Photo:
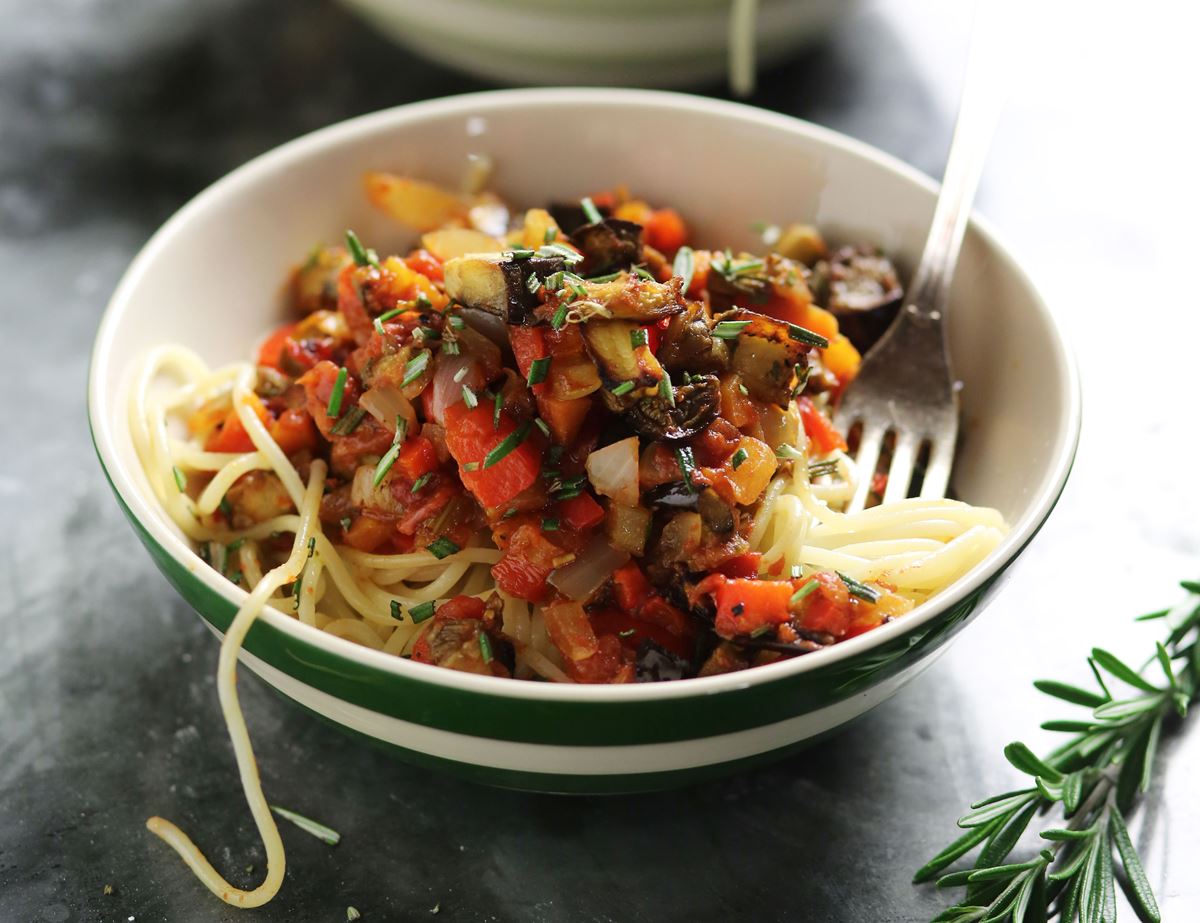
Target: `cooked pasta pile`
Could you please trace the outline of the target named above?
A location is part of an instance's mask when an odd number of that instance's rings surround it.
[[[887,257],[867,248],[829,249],[814,228],[776,230],[767,256],[691,249],[681,216],[618,193],[513,217],[495,196],[451,193],[405,178],[373,175],[366,185],[374,203],[425,232],[419,250],[382,260],[349,232],[346,247],[318,247],[292,278],[297,318],[266,338],[256,361],[212,369],[186,346],[161,346],[146,355],[130,391],[129,426],[139,459],[161,506],[209,565],[247,593],[222,643],[218,685],[247,797],[268,853],[267,880],[251,892],[231,887],[176,826],[158,817],[149,822],[215,894],[233,905],[258,906],[279,890],[284,862],[281,841],[262,791],[236,693],[236,658],[250,625],[267,608],[348,642],[424,664],[496,677],[569,683],[623,683],[708,677],[811,653],[891,622],[960,578],[996,549],[1007,528],[999,512],[953,500],[912,498],[882,505],[883,473],[859,472],[829,413],[857,370],[860,354],[888,325],[902,294]],[[848,513],[847,506],[864,478],[877,505]]]

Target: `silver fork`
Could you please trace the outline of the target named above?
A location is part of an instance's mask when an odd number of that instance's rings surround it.
[[[980,16],[976,19],[960,105],[943,180],[925,247],[896,321],[864,357],[858,376],[845,392],[833,421],[843,433],[861,423],[857,463],[860,478],[848,510],[861,510],[865,505],[884,439],[894,433],[894,446],[883,503],[907,497],[920,448],[929,443],[928,461],[919,494],[923,498],[945,497],[957,438],[959,407],[944,325],[950,285],[988,147],[1003,104],[1002,70],[993,59],[995,44]]]

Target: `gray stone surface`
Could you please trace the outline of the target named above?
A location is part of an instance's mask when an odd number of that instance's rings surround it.
[[[504,921],[920,921],[943,905],[932,889],[909,886],[911,871],[950,837],[965,802],[1016,783],[998,751],[1017,736],[1044,747],[1039,721],[1063,714],[1029,687],[1038,675],[1083,679],[1082,656],[1096,642],[1140,657],[1155,633],[1128,617],[1174,599],[1173,581],[1200,572],[1200,508],[1196,488],[1196,186],[1194,156],[1195,25],[1176,4],[1153,0],[1118,13],[1114,5],[1042,4],[1011,55],[1012,103],[1002,124],[980,201],[1062,315],[1083,362],[1086,430],[1074,478],[1054,516],[999,599],[941,661],[896,698],[832,741],[774,768],[666,795],[605,799],[543,797],[483,790],[408,767],[346,738],[242,676],[243,700],[271,800],[324,818],[344,834],[337,849],[285,828],[290,870],[279,898],[253,918],[337,922],[352,904],[369,920]],[[276,0],[45,0],[37,4],[0,2],[0,303],[4,396],[0,404],[0,516],[11,535],[0,547],[0,921],[222,921],[248,918],[216,902],[141,824],[152,811],[178,820],[241,885],[257,881],[263,857],[239,793],[213,684],[217,645],[151,566],[109,494],[88,442],[83,402],[88,350],[102,308],[125,264],[157,225],[194,193],[245,159],[305,131],[372,109],[477,87],[476,83],[406,56],[329,3]],[[969,21],[961,3],[873,2],[818,51],[765,75],[756,102],[842,129],[936,174],[945,152]],[[1168,921],[1200,917],[1198,878],[1200,734],[1173,734],[1136,829]]]

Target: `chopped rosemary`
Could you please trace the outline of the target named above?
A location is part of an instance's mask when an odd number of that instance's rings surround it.
[[[355,406],[344,415],[340,416],[331,428],[332,434],[343,436],[348,435],[354,431],[361,423],[367,414],[366,410],[360,406]]]
[[[557,243],[552,243],[541,246],[536,252],[537,256],[547,258],[561,258],[569,265],[575,265],[583,260],[583,256],[573,249],[563,244]]]
[[[730,460],[732,466],[735,470],[748,459],[748,454],[744,449],[739,447],[732,456]]]
[[[394,599],[390,601],[390,609],[391,615],[394,619],[402,621],[403,617],[401,603],[397,600]]]
[[[572,274],[570,277],[564,276],[565,284],[571,291],[576,299],[586,298],[588,292],[582,280]]]
[[[405,308],[394,308],[376,317],[374,321],[374,326],[377,332],[381,334],[385,332],[383,326],[384,322],[405,312]]]
[[[634,390],[635,385],[633,381],[623,381],[609,389],[613,395],[620,396],[628,393]]]
[[[818,580],[811,579],[794,592],[789,600],[789,606],[795,606],[818,588]]]
[[[580,200],[581,208],[585,216],[590,223],[599,223],[604,220],[602,215],[590,197],[585,197]]]
[[[816,462],[810,463],[808,467],[808,475],[810,479],[826,475],[833,475],[837,473],[839,468],[839,463],[837,459],[826,459]]]
[[[622,275],[622,271],[615,271],[606,274],[588,277],[586,281],[594,283],[604,283],[614,281]]]
[[[316,536],[311,536],[307,545],[307,558],[312,558],[316,549]]]
[[[880,591],[848,576],[839,571],[835,571],[851,595],[869,603],[873,604],[878,602],[881,596]]]
[[[395,423],[393,441],[398,444],[403,443],[406,439],[408,424],[407,419],[398,414]]]
[[[237,552],[244,544],[246,540],[245,537],[240,537],[229,543],[226,547],[226,551],[227,555],[231,555]]]
[[[634,273],[639,277],[645,280],[653,282],[657,282],[657,278],[644,267],[640,265],[635,265],[633,268]]]
[[[467,368],[468,367],[464,366],[454,373],[453,379],[455,383],[460,383],[465,377],[467,373]]]
[[[618,632],[618,636],[622,638],[627,638],[632,636],[636,633],[636,629],[626,629]]]
[[[543,280],[543,284],[548,292],[558,292],[563,287],[565,274],[561,269],[549,275]]]
[[[713,336],[722,339],[736,339],[750,323],[750,321],[720,321],[711,330]]]
[[[786,460],[803,460],[804,454],[795,447],[789,444],[782,444],[776,447],[775,453],[778,458]]]
[[[478,400],[475,394],[470,387],[464,384],[462,387],[462,393],[463,401],[469,410],[478,407]]]
[[[820,348],[826,348],[830,345],[830,341],[826,338],[808,329],[795,324],[789,324],[788,327],[790,338]]]
[[[457,330],[464,329],[466,325],[464,320],[461,316],[455,315],[447,317],[447,323],[453,328]]]
[[[430,361],[431,353],[427,350],[423,350],[405,363],[405,374],[400,387],[405,387],[414,382],[424,373]]]
[[[675,449],[675,454],[681,469],[686,486],[691,493],[696,493],[696,489],[693,478],[693,474],[695,469],[695,462],[691,447],[683,446]]]
[[[490,663],[493,658],[493,653],[489,636],[484,631],[480,631],[478,635],[478,642],[480,650],[484,663]]]
[[[642,347],[647,346],[648,342],[648,334],[646,329],[638,327],[630,331],[631,346],[635,349]]]
[[[514,431],[507,436],[485,456],[483,464],[484,469],[494,466],[520,445],[526,438],[532,425],[531,421],[525,420]]]
[[[518,511],[516,508],[510,508],[504,512],[501,518],[506,520],[511,518],[517,515]]]
[[[441,560],[460,551],[460,547],[452,541],[444,537],[439,537],[425,548],[438,559]]]
[[[339,524],[343,531],[349,531],[353,524],[353,521],[351,517],[347,516],[340,519]]]
[[[536,274],[531,274],[526,281],[526,287],[530,294],[536,295],[542,286],[542,283]]]
[[[395,441],[378,463],[376,467],[373,479],[373,486],[378,487],[385,478],[398,457],[401,447],[401,443]]]
[[[560,523],[557,518],[543,518],[541,522],[541,527],[543,531],[556,531],[559,529]]]
[[[434,307],[428,296],[425,292],[419,292],[414,301],[415,306],[420,310],[425,311],[430,310]]]
[[[765,624],[757,627],[751,631],[750,636],[752,638],[757,638],[767,634],[776,627],[772,624]]]
[[[663,368],[663,377],[659,383],[658,389],[660,397],[667,401],[670,406],[674,407],[675,403],[674,390],[669,373],[666,368]]]
[[[474,461],[470,461],[463,464],[461,469],[465,472],[470,472],[475,471],[479,469],[479,462]]]
[[[414,482],[409,491],[414,494],[418,492],[427,485],[433,476],[433,472],[427,472],[427,473],[420,475]]]
[[[543,237],[543,243],[551,243],[556,239],[558,231],[556,227],[552,226],[546,228]]]
[[[532,258],[535,250],[523,248],[517,248],[519,249],[514,249],[505,254],[507,258],[516,261],[526,260]]]
[[[371,265],[378,268],[380,264],[376,252],[365,247],[355,233],[348,229],[345,234],[347,247],[356,265],[361,266]]]
[[[187,483],[185,475],[178,466],[173,466],[172,471],[175,482],[179,491],[183,493],[186,489]]]
[[[427,601],[411,607],[410,606],[409,615],[414,624],[419,624],[433,616],[435,613],[436,606],[434,601]]]
[[[493,414],[493,425],[494,429],[498,429],[504,399],[502,391],[497,391],[493,398],[494,407]]]
[[[460,346],[457,340],[443,340],[441,347],[441,351],[447,355],[459,355],[461,351]]]
[[[551,328],[557,331],[564,325],[568,311],[568,303],[564,301],[558,305],[551,319]]]
[[[340,416],[348,374],[348,370],[343,367],[338,371],[333,388],[330,395],[326,411],[328,416],[336,419]]]
[[[550,364],[550,357],[541,357],[532,360],[527,378],[528,385],[532,387],[545,381]]]
[[[686,293],[691,284],[694,273],[694,252],[691,247],[681,246],[677,252],[673,263],[672,272],[674,276],[679,277],[682,281],[681,290]]]
[[[550,429],[547,423],[539,417],[535,417],[533,422],[545,436],[550,437]]]
[[[270,805],[271,810],[282,818],[288,820],[301,829],[331,846],[337,845],[340,840],[340,834],[327,826],[291,811],[275,805]]]

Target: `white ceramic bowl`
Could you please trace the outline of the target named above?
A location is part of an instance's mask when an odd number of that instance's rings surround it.
[[[495,188],[518,206],[574,197],[618,183],[683,212],[703,242],[753,246],[752,220],[815,222],[835,238],[875,242],[911,266],[932,212],[935,188],[926,178],[879,152],[816,126],[739,105],[648,91],[527,90],[480,94],[416,104],[359,118],[303,137],[236,170],[191,201],[158,232],[133,262],[112,298],[97,335],[90,376],[89,412],[96,448],[118,499],[162,571],[215,629],[224,629],[245,594],[203,563],[155,502],[134,454],[125,423],[126,372],[143,350],[165,341],[189,344],[213,364],[243,358],[282,317],[281,279],[314,242],[335,239],[350,226],[383,252],[408,243],[407,234],[367,206],[360,187],[363,171],[385,168],[453,184],[468,154],[488,153],[496,163]],[[399,659],[329,636],[280,612],[268,610],[248,636],[243,662],[284,694],[346,728],[394,747],[403,757],[490,783],[553,791],[622,791],[672,785],[772,759],[866,711],[923,670],[967,622],[1046,519],[1065,484],[1079,435],[1080,401],[1074,364],[1053,319],[1027,279],[990,232],[976,222],[968,233],[952,294],[950,333],[956,369],[964,381],[965,440],[955,471],[956,489],[966,500],[999,508],[1013,527],[995,554],[948,589],[904,618],[828,649],[754,670],[674,683],[592,687],[523,682],[459,673]]]
[[[489,79],[518,83],[675,87],[720,79],[728,72],[730,0],[435,0],[341,0],[388,38],[433,60]],[[758,63],[769,64],[824,36],[834,24],[854,11],[858,0],[759,0],[755,30]]]

